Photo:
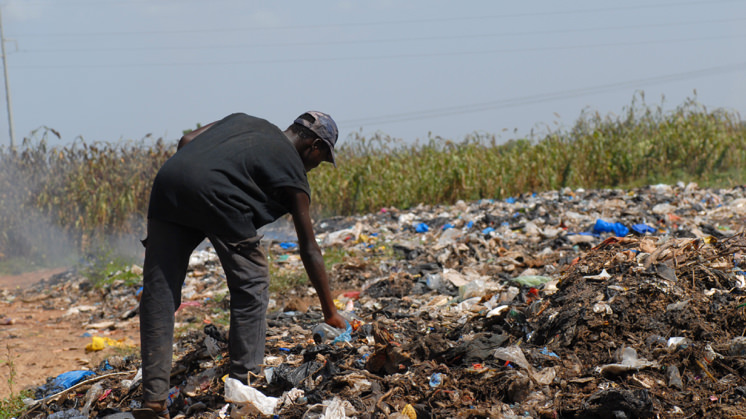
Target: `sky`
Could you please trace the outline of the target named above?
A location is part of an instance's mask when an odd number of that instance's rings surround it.
[[[0,0],[8,90],[12,105],[0,104],[0,147],[10,146],[8,108],[11,112],[16,147],[26,138],[37,138],[50,127],[63,137],[50,143],[64,145],[81,138],[86,142],[139,140],[150,136],[176,142],[184,130],[218,120],[232,112],[243,112],[269,120],[283,129],[307,109],[327,112],[339,123],[340,143],[379,134],[410,142],[438,137],[458,141],[472,135],[495,135],[500,141],[571,127],[584,111],[612,116],[622,114],[644,93],[644,103],[670,111],[691,98],[705,107],[746,114],[746,0],[528,1],[369,0],[365,1],[135,0]]]

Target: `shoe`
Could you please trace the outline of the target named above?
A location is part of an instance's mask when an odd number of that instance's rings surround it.
[[[162,402],[144,402],[143,407],[139,409],[135,409],[131,412],[135,419],[170,419],[170,413],[166,405],[166,401]]]

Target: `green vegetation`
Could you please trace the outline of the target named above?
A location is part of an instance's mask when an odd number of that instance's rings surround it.
[[[27,409],[23,401],[23,399],[32,397],[32,392],[29,390],[11,396],[5,399],[0,400],[0,419],[8,419],[17,417]]]
[[[639,94],[621,116],[602,116],[597,113],[582,113],[573,127],[503,142],[493,135],[473,135],[459,143],[435,137],[422,144],[406,145],[385,136],[344,138],[338,149],[339,168],[324,165],[309,175],[313,192],[313,211],[320,217],[378,211],[382,207],[408,208],[420,203],[451,204],[458,200],[501,199],[519,194],[564,188],[623,188],[663,182],[694,181],[703,186],[724,187],[742,184],[746,170],[746,125],[737,114],[719,110],[711,111],[690,99],[670,112],[644,104],[644,96]],[[159,167],[177,148],[161,140],[106,144],[85,144],[81,140],[64,147],[49,146],[56,132],[46,128],[32,134],[18,151],[0,150],[0,272],[21,269],[17,260],[35,261],[25,267],[52,265],[73,250],[83,255],[118,236],[144,236],[144,219],[152,180]],[[288,285],[301,280],[287,277]]]
[[[142,260],[136,260],[120,255],[113,251],[108,251],[89,255],[84,263],[79,264],[78,271],[92,283],[96,287],[101,287],[112,284],[117,281],[121,281],[128,286],[135,286],[141,282],[141,276],[139,272],[132,272],[132,264],[141,264]]]
[[[269,290],[271,294],[283,292],[287,290],[292,289],[300,285],[305,285],[309,282],[304,270],[292,269],[284,269],[274,264],[270,264],[270,274],[271,282],[270,280]]]
[[[52,147],[49,140],[59,135],[52,129],[44,128],[32,133],[18,150],[0,149],[0,243],[0,272],[17,273],[16,259],[27,261],[27,270],[68,263],[71,257],[92,252],[121,237],[142,234],[150,183],[157,170],[175,149],[159,140],[108,144],[104,143],[86,144],[79,140],[66,147]]]
[[[404,146],[387,137],[359,138],[344,142],[338,153],[339,168],[322,167],[310,177],[317,209],[326,214],[345,214],[377,211],[384,207],[408,208],[419,203],[450,204],[459,200],[500,199],[525,193],[559,189],[564,187],[602,188],[631,187],[664,182],[694,181],[703,186],[730,186],[742,183],[746,172],[746,126],[739,116],[721,110],[709,111],[692,100],[688,100],[672,112],[664,113],[660,107],[637,106],[634,102],[623,115],[603,117],[597,113],[583,113],[571,129],[551,132],[540,138],[513,139],[499,145],[497,137],[473,135],[459,144],[435,137],[423,145]]]
[[[348,250],[344,248],[334,246],[336,247],[331,247],[325,250],[323,253],[325,265],[326,270],[330,270],[333,266],[344,261],[350,254]]]
[[[288,257],[288,254],[277,254],[270,249],[268,253],[269,265],[269,273],[271,280],[269,286],[269,290],[271,294],[282,292],[294,288],[299,285],[303,285],[308,283],[308,279],[303,269],[297,269],[297,263],[289,267],[284,264]]]
[[[0,365],[8,368],[8,376],[7,381],[10,392],[10,396],[4,399],[0,399],[0,419],[3,419],[16,417],[26,409],[22,399],[31,397],[31,390],[23,391],[17,394],[14,392],[15,382],[18,373],[17,366],[15,363],[16,356],[12,352],[10,343],[6,342],[6,347],[7,353],[5,359],[0,361]]]

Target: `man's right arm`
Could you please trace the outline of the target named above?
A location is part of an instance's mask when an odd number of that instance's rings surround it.
[[[208,124],[190,132],[182,136],[179,142],[177,147],[177,151],[190,142],[195,138],[215,124],[215,122],[211,122],[213,123]]]
[[[291,213],[298,238],[300,256],[310,280],[317,293],[326,323],[343,330],[346,326],[346,320],[337,312],[330,289],[328,276],[325,267],[321,250],[316,242],[309,213],[310,199],[308,195],[299,189],[287,188],[285,192],[290,200]]]

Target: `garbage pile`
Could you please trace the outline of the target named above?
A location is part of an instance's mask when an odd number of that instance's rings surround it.
[[[227,311],[227,290],[217,258],[210,248],[194,253],[176,322],[178,334],[169,402],[172,417],[395,418],[687,418],[691,417],[746,418],[746,237],[742,228],[746,207],[745,189],[711,190],[682,184],[650,186],[632,190],[565,190],[519,196],[502,201],[459,202],[451,206],[419,206],[411,210],[383,209],[377,214],[323,220],[315,226],[324,252],[345,255],[330,271],[338,306],[351,325],[346,331],[312,333],[323,317],[308,284],[271,297],[269,317],[264,373],[251,378],[250,387],[227,377],[227,329],[219,314]],[[38,388],[23,417],[71,418],[76,417],[122,418],[139,405],[139,356],[135,350],[129,356],[113,355],[94,371],[70,372],[74,377],[53,377]],[[78,286],[78,303],[103,294],[110,310],[84,314],[84,318],[115,323],[135,315],[137,287],[114,283],[105,294]],[[277,275],[303,271],[293,241],[265,240]],[[72,289],[72,278],[43,286]]]

